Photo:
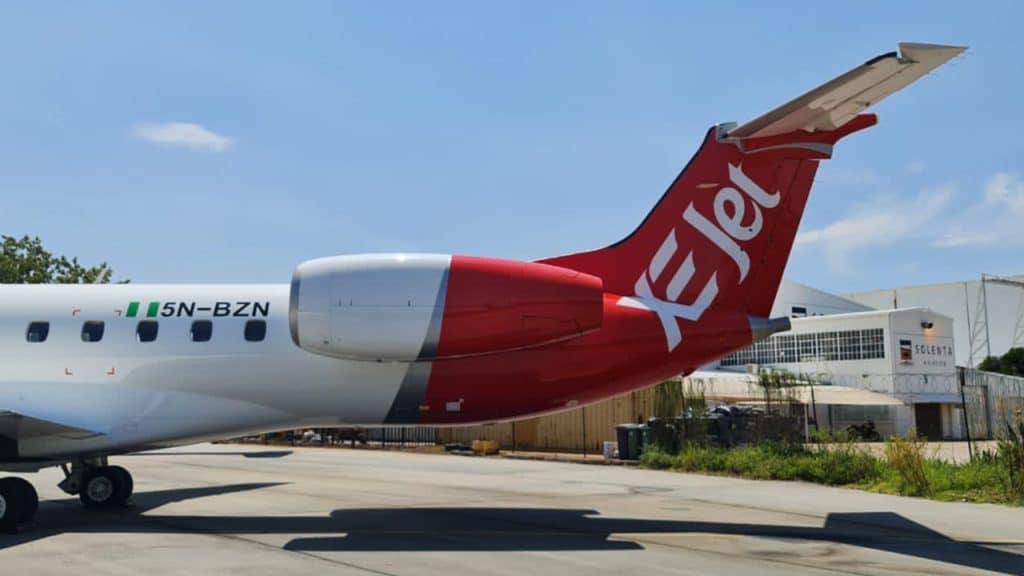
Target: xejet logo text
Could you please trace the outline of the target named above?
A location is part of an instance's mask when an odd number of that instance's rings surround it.
[[[780,193],[769,194],[742,171],[741,167],[729,164],[728,169],[730,182],[736,187],[723,187],[716,193],[713,206],[715,223],[695,209],[691,201],[682,215],[683,220],[707,238],[728,256],[739,269],[739,284],[744,283],[749,271],[750,257],[740,244],[758,237],[763,225],[761,208],[772,209],[780,203]],[[663,326],[669,352],[673,351],[682,340],[678,318],[696,322],[714,301],[718,294],[717,271],[713,272],[695,300],[689,303],[679,303],[679,298],[697,272],[692,249],[670,279],[663,299],[653,295],[652,287],[665,271],[667,265],[678,250],[675,228],[672,228],[635,284],[635,297],[622,297],[617,303],[622,306],[656,312]],[[747,197],[753,215],[750,224],[743,225],[748,207]],[[732,209],[732,216],[725,210],[728,203]]]

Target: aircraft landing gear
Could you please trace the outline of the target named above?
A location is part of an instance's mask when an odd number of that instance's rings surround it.
[[[127,503],[133,492],[133,479],[129,472],[120,466],[104,466],[102,467],[89,469],[84,474],[79,493],[79,497],[83,505],[87,508],[107,508],[123,506]]]
[[[58,486],[68,494],[77,494],[85,508],[112,508],[126,505],[132,496],[134,485],[132,477],[128,471],[119,466],[109,466],[104,458],[73,462],[70,468],[63,466],[66,477]],[[31,522],[38,511],[39,501],[38,494],[30,482],[18,477],[5,477],[0,480],[0,532],[15,532],[21,525]]]
[[[38,496],[33,486],[24,479],[16,477],[0,478],[0,531],[5,532],[15,531],[19,525],[30,522],[34,517],[38,508]]]
[[[73,462],[69,471],[67,466],[63,467],[66,477],[58,486],[68,494],[77,495],[85,508],[109,508],[123,506],[128,502],[133,493],[134,483],[130,472],[119,466],[109,466],[105,457],[95,459]]]

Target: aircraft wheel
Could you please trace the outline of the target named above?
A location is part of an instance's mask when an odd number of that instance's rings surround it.
[[[0,531],[7,532],[11,532],[15,531],[22,518],[25,507],[24,496],[22,488],[18,482],[13,478],[4,478],[0,480]]]
[[[106,469],[114,475],[116,482],[116,489],[114,505],[120,506],[126,504],[133,493],[134,483],[131,475],[125,468],[118,466],[110,466]]]
[[[80,500],[86,508],[107,508],[117,505],[117,501],[119,489],[118,485],[121,478],[117,472],[112,472],[109,467],[99,467],[87,471],[84,475],[79,494]]]
[[[26,523],[33,520],[38,510],[39,500],[37,492],[31,483],[19,477],[12,477],[5,480],[14,484],[20,495],[22,506],[20,518],[18,520],[19,523]]]

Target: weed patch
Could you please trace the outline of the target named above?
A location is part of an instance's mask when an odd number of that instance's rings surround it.
[[[886,441],[885,454],[886,461],[889,466],[896,474],[896,484],[900,494],[914,496],[927,496],[931,494],[931,484],[925,463],[925,451],[927,444],[925,440],[914,436],[903,438],[893,436]]]
[[[1007,440],[998,453],[985,453],[968,463],[958,464],[928,458],[926,443],[916,438],[896,438],[888,440],[884,458],[875,457],[849,442],[815,445],[769,443],[732,449],[689,443],[677,453],[668,453],[649,445],[641,455],[641,464],[651,468],[736,476],[751,479],[796,480],[835,486],[847,486],[883,493],[922,496],[940,500],[1024,504],[1024,486],[1014,483],[1024,481],[1024,428],[1013,440]]]

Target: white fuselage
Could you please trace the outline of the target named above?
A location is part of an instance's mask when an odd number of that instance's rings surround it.
[[[190,442],[199,439],[310,425],[381,424],[389,410],[410,364],[399,362],[358,361],[325,357],[302,350],[290,338],[288,321],[289,285],[124,285],[16,285],[0,286],[0,355],[5,369],[0,373],[0,407],[25,416],[59,423],[74,429],[64,433],[22,437],[19,448],[21,458],[54,457],[74,453],[106,453],[148,446]],[[213,324],[212,338],[205,342],[193,342],[189,333],[194,320],[211,320]],[[266,321],[265,340],[251,343],[243,337],[246,322],[253,319]],[[153,342],[138,342],[136,326],[142,320],[158,321],[158,336]],[[82,341],[82,327],[86,321],[103,321],[105,331],[99,342]],[[45,342],[28,342],[25,334],[31,322],[49,322],[49,331]],[[155,317],[147,318],[151,301],[160,304]],[[139,302],[134,317],[128,317],[130,302]],[[224,307],[216,311],[217,302],[229,303],[226,314]]]

